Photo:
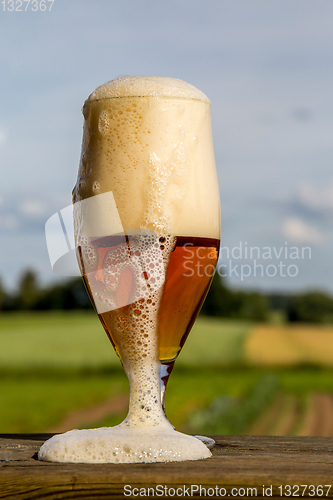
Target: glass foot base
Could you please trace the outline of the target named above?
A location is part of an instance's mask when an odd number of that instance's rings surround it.
[[[212,449],[214,447],[215,443],[215,441],[211,438],[205,436],[197,435],[195,436],[193,436],[203,442],[207,447],[208,449]]]
[[[115,427],[83,430],[74,430],[55,435],[43,444],[38,455],[39,460],[51,462],[76,463],[141,463],[164,462],[175,462],[189,460],[198,460],[211,457],[211,453],[204,444],[192,436],[183,434],[173,430],[169,424],[160,427],[132,428],[125,422]]]

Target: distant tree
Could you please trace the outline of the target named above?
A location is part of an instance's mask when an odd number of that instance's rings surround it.
[[[226,286],[222,278],[216,273],[213,279],[212,284],[201,311],[205,315],[210,316],[236,318],[247,319],[259,321],[263,321],[267,319],[268,313],[268,302],[264,296],[254,292],[233,291]]]
[[[50,285],[44,288],[39,287],[37,275],[35,271],[30,269],[25,271],[20,278],[17,292],[12,294],[6,293],[0,279],[0,310],[6,311],[21,310],[63,310],[86,309],[93,309],[92,305],[86,290],[82,278],[77,278],[71,279],[64,282]]]
[[[43,291],[34,306],[34,310],[62,310],[85,309],[91,309],[93,308],[81,278],[74,278],[76,279],[69,280],[64,283],[53,285]]]
[[[1,279],[0,277],[0,310],[2,310],[4,305],[5,299],[7,294],[6,293],[5,288]]]
[[[316,323],[333,322],[333,298],[322,292],[318,292],[314,291],[298,296],[292,298],[288,311],[288,318],[290,322],[311,322]]]
[[[293,300],[293,296],[286,293],[269,293],[266,295],[269,305],[270,308],[276,311],[287,311],[290,307],[291,301]]]
[[[213,278],[212,283],[205,301],[201,310],[202,314],[210,316],[228,316],[229,310],[230,312],[231,296],[230,291],[226,288],[220,276],[216,273]]]
[[[30,269],[25,271],[22,275],[19,281],[18,294],[17,292],[15,303],[16,301],[16,308],[25,310],[32,309],[37,301],[39,296],[40,291],[36,272]]]
[[[245,319],[248,319],[256,321],[263,321],[267,320],[268,316],[269,307],[268,302],[265,296],[255,292],[246,293],[242,292],[242,300],[240,304],[239,312],[239,316]]]

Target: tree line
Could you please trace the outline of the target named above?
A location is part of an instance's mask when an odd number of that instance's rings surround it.
[[[270,317],[273,310],[282,312],[286,320],[292,322],[333,323],[333,297],[321,291],[315,291],[298,294],[265,294],[257,292],[243,291],[231,289],[216,273],[200,314],[213,317],[230,318],[259,321],[267,321]],[[41,287],[36,272],[32,270],[26,270],[20,278],[16,292],[8,292],[0,280],[0,311],[20,311],[79,310],[92,310],[93,308],[81,278],[74,278],[63,282]]]
[[[299,294],[286,294],[237,291],[230,289],[219,276],[215,273],[212,284],[202,309],[202,313],[210,316],[221,317],[239,318],[260,321],[267,321],[271,315],[272,311],[278,311],[282,313],[286,321],[293,322],[326,323],[333,323],[333,297],[328,294],[321,291],[311,291]]]
[[[81,278],[76,278],[70,279],[64,282],[54,284],[44,287],[41,286],[36,272],[32,270],[26,270],[22,275],[19,280],[18,286],[15,292],[9,293],[0,282],[0,310],[5,311],[16,311],[20,310],[27,311],[67,310],[84,309],[93,309],[93,308]]]

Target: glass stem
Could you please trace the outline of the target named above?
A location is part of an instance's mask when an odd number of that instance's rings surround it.
[[[173,360],[173,361],[161,363],[161,369],[160,373],[161,381],[161,401],[163,410],[166,415],[165,408],[165,394],[166,388],[169,378],[174,366],[175,360]]]

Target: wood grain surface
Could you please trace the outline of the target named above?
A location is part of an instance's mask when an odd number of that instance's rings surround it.
[[[224,496],[248,498],[278,498],[292,496],[315,498],[333,498],[333,439],[324,437],[272,437],[250,436],[215,436],[216,443],[212,458],[198,461],[151,464],[61,464],[41,462],[37,461],[37,453],[42,443],[53,434],[26,434],[8,435],[0,434],[0,499],[22,499],[26,500],[49,499],[97,499],[132,498],[145,496],[151,498],[175,498],[193,496],[200,497],[200,489],[194,491],[201,486],[201,498],[220,498]],[[301,485],[323,485],[323,489],[312,487],[296,489]],[[331,483],[332,487],[327,495],[328,487]],[[243,488],[238,491],[231,488]]]

